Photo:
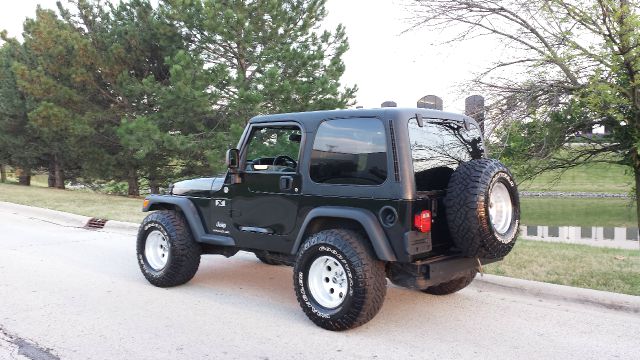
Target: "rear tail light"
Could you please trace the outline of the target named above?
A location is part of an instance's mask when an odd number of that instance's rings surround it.
[[[414,218],[414,224],[415,228],[421,232],[426,233],[431,231],[432,218],[430,210],[425,210],[420,213],[415,215]]]

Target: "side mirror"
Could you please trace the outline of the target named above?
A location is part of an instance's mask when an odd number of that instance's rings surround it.
[[[226,159],[225,161],[228,168],[232,170],[237,169],[239,165],[239,150],[237,149],[228,149],[226,153]]]
[[[301,134],[293,133],[291,134],[290,134],[288,139],[289,139],[290,142],[300,143],[302,138]]]

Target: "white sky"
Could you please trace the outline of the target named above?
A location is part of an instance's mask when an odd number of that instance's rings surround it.
[[[445,111],[464,112],[464,97],[474,94],[473,89],[462,89],[461,85],[487,66],[495,48],[482,50],[483,38],[455,45],[441,44],[448,34],[426,29],[418,29],[402,34],[409,27],[411,14],[403,5],[407,1],[393,0],[348,0],[327,0],[328,17],[327,22],[329,26],[341,23],[345,26],[349,40],[350,49],[344,56],[346,70],[342,80],[346,84],[357,84],[359,88],[357,96],[358,104],[366,107],[379,107],[384,100],[393,100],[401,107],[415,107],[418,99],[425,95],[439,95],[443,100]]]
[[[412,15],[404,8],[402,0],[327,0],[328,15],[326,26],[333,29],[340,22],[346,27],[350,48],[344,57],[346,70],[341,82],[347,85],[358,84],[357,104],[366,107],[379,107],[384,100],[395,100],[400,107],[415,107],[418,99],[425,95],[435,94],[443,98],[445,111],[464,112],[464,97],[474,94],[473,89],[461,89],[461,85],[487,66],[492,56],[496,56],[496,45],[487,44],[483,52],[483,38],[455,45],[442,45],[439,39],[442,35],[437,32],[423,29],[401,34],[411,23],[406,19]],[[3,10],[0,14],[0,29],[6,29],[10,36],[20,36],[24,19],[35,15],[36,6],[55,9],[55,0],[28,0],[12,1],[2,0]]]

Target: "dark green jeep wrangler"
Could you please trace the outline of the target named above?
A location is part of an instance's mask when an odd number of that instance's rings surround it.
[[[384,108],[311,112],[258,116],[251,119],[236,149],[227,151],[228,173],[215,177],[182,181],[170,186],[170,195],[151,195],[145,201],[143,211],[153,211],[141,224],[137,241],[137,252],[140,268],[149,282],[160,287],[176,286],[188,282],[197,271],[201,254],[220,254],[229,257],[240,251],[252,252],[265,264],[293,266],[293,281],[298,301],[306,315],[317,325],[330,330],[348,329],[365,323],[374,317],[383,304],[388,279],[394,284],[438,295],[451,294],[471,283],[482,264],[500,260],[513,248],[519,228],[519,200],[516,185],[508,169],[497,161],[486,158],[481,131],[473,119],[460,115],[425,109]]]

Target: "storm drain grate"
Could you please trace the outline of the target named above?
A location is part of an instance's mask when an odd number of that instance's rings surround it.
[[[100,229],[104,228],[105,225],[108,220],[104,219],[94,218],[90,218],[84,227],[88,229]]]

